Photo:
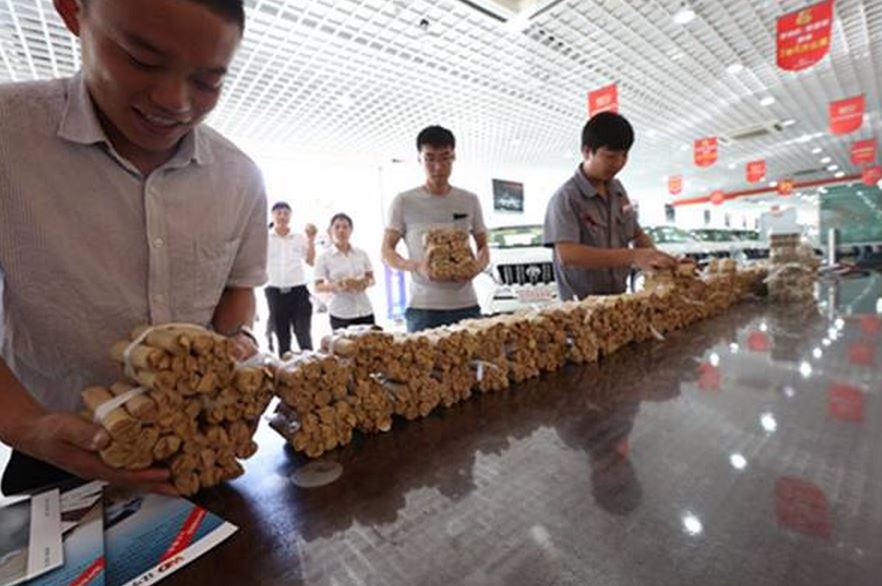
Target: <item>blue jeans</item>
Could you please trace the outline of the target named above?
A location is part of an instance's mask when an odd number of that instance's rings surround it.
[[[471,307],[449,310],[438,310],[420,309],[408,307],[405,312],[406,323],[408,332],[416,332],[441,326],[450,325],[454,324],[462,320],[481,317],[480,307],[476,305]]]

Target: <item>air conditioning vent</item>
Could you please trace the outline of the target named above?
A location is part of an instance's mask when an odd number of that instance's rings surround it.
[[[791,173],[790,174],[791,176],[796,177],[800,176],[813,175],[826,172],[825,168],[816,168],[814,169],[805,169]]]
[[[735,143],[765,137],[779,132],[783,129],[776,119],[767,121],[740,128],[722,132],[718,137],[718,142],[725,146],[731,145]]]

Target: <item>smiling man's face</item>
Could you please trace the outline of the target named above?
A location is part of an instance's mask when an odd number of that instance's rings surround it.
[[[85,80],[105,131],[119,153],[130,159],[170,158],[180,140],[209,114],[217,103],[225,74],[239,44],[242,32],[238,24],[198,2],[189,0],[54,0],[68,28],[81,39]]]

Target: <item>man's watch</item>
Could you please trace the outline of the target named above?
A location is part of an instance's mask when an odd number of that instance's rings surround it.
[[[258,340],[251,328],[244,324],[240,324],[226,336],[228,337],[233,337],[240,334],[244,335],[250,339],[254,343],[255,347],[259,346]]]

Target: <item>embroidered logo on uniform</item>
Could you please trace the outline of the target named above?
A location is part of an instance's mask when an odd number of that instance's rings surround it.
[[[591,215],[587,213],[583,213],[581,217],[583,223],[587,224],[591,226],[597,226],[598,224]]]

